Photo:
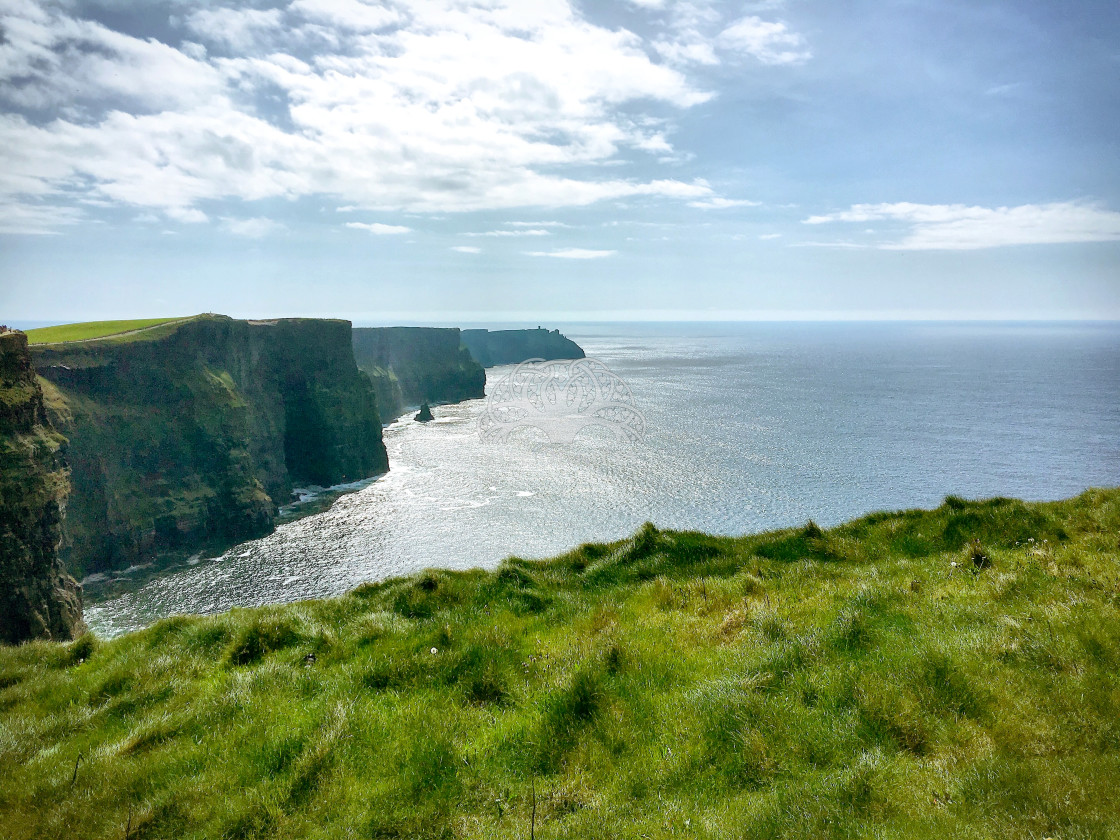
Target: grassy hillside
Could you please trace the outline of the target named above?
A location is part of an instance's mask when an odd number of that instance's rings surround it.
[[[151,319],[100,321],[78,323],[39,328],[26,331],[30,343],[35,344],[59,343],[103,338],[143,330],[161,325],[188,320],[184,318],[155,318]]]
[[[876,514],[824,532],[814,526],[736,539],[644,528],[624,543],[592,545],[542,563],[510,559],[496,573],[433,573],[361,587],[342,599],[171,620],[105,644],[86,637],[68,645],[32,644],[0,651],[0,837],[145,837],[721,838],[802,837],[1116,838],[1120,830],[1120,489],[1047,504],[949,499],[938,510]]]

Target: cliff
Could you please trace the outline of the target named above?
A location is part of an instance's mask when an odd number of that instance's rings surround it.
[[[151,332],[87,342],[31,346],[53,421],[71,438],[67,452],[73,489],[64,527],[63,559],[76,574],[124,567],[154,555],[212,551],[268,532],[274,527],[277,504],[288,502],[294,482],[327,485],[360,479],[388,469],[373,389],[354,364],[348,322],[308,319],[241,321],[209,314]]]
[[[0,332],[0,642],[12,644],[35,638],[70,639],[83,629],[80,589],[74,579],[63,573],[57,554],[62,513],[68,490],[67,474],[58,453],[66,440],[51,427],[45,409],[43,395],[35,376],[25,334],[18,332]]]
[[[586,357],[584,351],[575,343],[556,330],[549,331],[541,328],[536,329],[491,331],[484,329],[468,329],[461,332],[461,343],[483,367],[520,363],[530,359],[578,359]]]
[[[389,327],[385,328],[355,328],[352,332],[354,357],[359,368],[370,376],[376,391],[381,417],[388,420],[401,414],[405,406],[423,403],[450,403],[484,397],[485,371],[460,344],[460,330],[455,328]]]

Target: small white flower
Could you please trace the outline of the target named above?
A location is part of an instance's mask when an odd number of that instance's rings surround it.
[[[438,650],[436,647],[432,647],[430,651],[432,655],[434,655],[438,654]]]
[[[957,567],[958,565],[957,561],[952,561],[951,564],[952,567]]]

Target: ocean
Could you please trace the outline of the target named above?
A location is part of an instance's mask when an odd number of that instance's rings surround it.
[[[1093,486],[1120,485],[1120,325],[1113,323],[967,323],[573,324],[560,329],[624,382],[645,424],[640,440],[624,440],[604,429],[586,428],[570,442],[554,443],[539,429],[522,430],[501,441],[485,440],[478,434],[486,400],[434,407],[435,421],[417,424],[410,413],[384,429],[391,472],[336,500],[329,510],[281,525],[274,534],[155,577],[129,593],[87,605],[86,620],[99,635],[110,638],[167,616],[338,595],[358,585],[427,568],[494,568],[505,556],[546,557],[588,542],[621,539],[648,520],[660,527],[734,535],[814,521],[826,527],[875,510],[937,506],[948,493],[975,499],[998,495],[1037,500],[1061,499]],[[488,370],[487,395],[511,369]]]

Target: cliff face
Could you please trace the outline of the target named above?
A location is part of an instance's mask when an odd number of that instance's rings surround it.
[[[356,364],[374,381],[381,416],[387,420],[400,414],[406,405],[423,403],[449,403],[484,397],[485,371],[460,344],[460,330],[456,328],[391,327],[387,328],[354,328],[351,334]]]
[[[248,322],[207,315],[183,324],[170,334],[154,340],[111,340],[32,347],[54,421],[68,436],[73,490],[64,529],[63,559],[77,574],[123,567],[155,554],[215,550],[271,531],[278,504],[288,501],[294,481],[326,485],[361,479],[388,469],[372,385],[353,363],[349,322],[305,319]]]
[[[67,474],[58,453],[66,440],[51,427],[45,409],[43,395],[35,376],[25,334],[17,332],[0,332],[0,643],[15,643],[34,638],[68,640],[83,630],[80,588],[72,577],[63,573],[57,554],[62,512],[68,489]]]
[[[575,343],[555,330],[551,331],[539,329],[490,331],[485,329],[475,329],[461,330],[461,343],[483,367],[520,363],[530,359],[578,359],[586,357],[584,351]]]

